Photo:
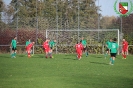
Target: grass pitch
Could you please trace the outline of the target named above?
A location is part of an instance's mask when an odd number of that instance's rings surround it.
[[[128,56],[126,60],[122,60],[121,56],[117,56],[116,60],[114,65],[109,65],[109,55],[106,60],[103,55],[90,55],[87,57],[83,56],[81,60],[77,60],[75,55],[73,54],[56,54],[53,59],[47,59],[43,57],[45,56],[41,54],[35,55],[29,59],[24,55],[17,55],[17,58],[10,58],[10,55],[6,54],[1,54],[0,57],[0,88],[133,88],[133,56]]]

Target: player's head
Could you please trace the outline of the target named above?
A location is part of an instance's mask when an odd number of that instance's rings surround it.
[[[56,40],[53,41],[56,42]]]
[[[84,37],[82,36],[81,40],[84,40]]]
[[[35,44],[35,42],[31,42],[34,44]]]
[[[125,41],[124,37],[123,40],[124,41]]]
[[[14,39],[17,40],[17,37],[15,35]]]
[[[112,42],[112,38],[110,38],[110,42]]]
[[[47,37],[46,40],[46,42],[49,42],[50,41]]]
[[[115,38],[112,40],[115,42],[118,40]]]
[[[82,39],[81,41],[78,43],[82,43]]]
[[[27,40],[30,42],[31,40],[32,39]]]

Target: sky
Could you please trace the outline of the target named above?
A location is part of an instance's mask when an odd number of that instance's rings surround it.
[[[97,0],[96,3],[97,6],[101,6],[100,10],[101,9],[102,10],[98,12],[101,13],[102,15],[103,16],[119,16],[114,10],[114,5],[116,0]],[[118,7],[117,7],[119,2],[127,2],[132,1],[133,3],[133,0],[118,0],[116,8],[117,8],[118,11]],[[12,0],[10,0],[3,0],[7,6],[11,1]],[[130,4],[129,5],[130,7]]]
[[[128,2],[129,7],[128,10],[130,8],[130,4],[129,1],[132,1],[133,3],[133,0],[118,0],[119,1],[116,0],[97,0],[96,3],[97,6],[102,6],[101,7],[100,9],[102,10],[98,12],[100,13],[104,16],[119,16],[119,14],[117,14],[114,10],[114,5],[116,1],[117,1],[116,9],[119,11],[119,2]],[[99,1],[99,5],[98,4]]]

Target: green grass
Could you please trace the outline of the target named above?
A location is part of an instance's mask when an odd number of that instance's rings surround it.
[[[133,88],[133,56],[128,56],[126,60],[121,59],[121,56],[117,56],[115,63],[113,66],[108,64],[109,63],[109,59],[105,59],[103,55],[90,55],[87,57],[83,56],[82,60],[77,60],[74,54],[60,54],[54,55],[54,59],[45,59],[43,55],[41,54],[35,55],[31,58],[29,59],[24,55],[17,55],[17,58],[10,58],[10,55],[6,54],[1,54],[0,57],[0,88]]]

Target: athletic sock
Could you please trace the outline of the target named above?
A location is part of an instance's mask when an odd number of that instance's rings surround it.
[[[111,63],[112,62],[112,58],[110,58]]]
[[[14,53],[13,54],[12,52],[11,57],[14,57]]]
[[[88,56],[88,52],[86,52],[86,56]]]
[[[16,56],[16,52],[14,52],[14,56]]]
[[[125,57],[124,53],[123,55],[122,53],[123,59]]]
[[[78,58],[79,60],[80,56],[78,53]]]
[[[124,58],[126,58],[126,55],[124,55]]]
[[[107,55],[107,53],[105,53],[105,58]]]
[[[30,59],[30,51],[28,51],[28,56]]]
[[[51,51],[50,56],[52,59],[52,53]]]
[[[112,64],[114,64],[114,60],[112,58]]]

